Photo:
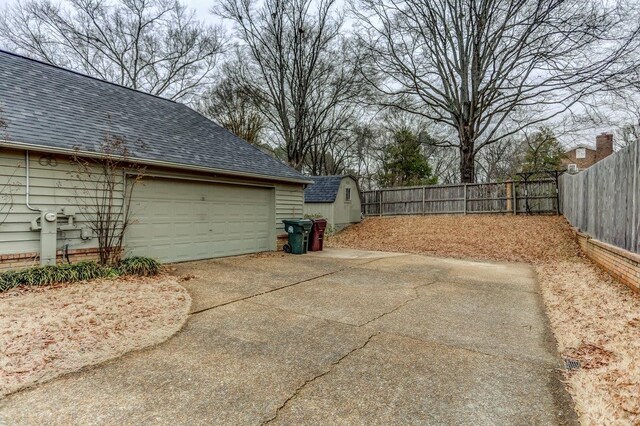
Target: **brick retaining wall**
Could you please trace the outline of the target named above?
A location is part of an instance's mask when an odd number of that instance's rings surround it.
[[[640,293],[640,255],[600,241],[591,237],[575,229],[577,240],[583,252],[601,268],[612,276],[636,291]]]
[[[284,233],[286,234],[279,234],[277,237],[277,241],[276,250],[278,251],[282,251],[284,246],[284,245],[288,243],[288,234]]]
[[[2,271],[22,269],[37,266],[39,266],[39,253],[35,252],[30,253],[8,254],[0,255],[0,272]],[[98,260],[98,251],[95,247],[88,249],[77,249],[68,251],[69,258],[72,263],[90,260]],[[66,262],[62,250],[57,250],[57,263],[60,264]]]

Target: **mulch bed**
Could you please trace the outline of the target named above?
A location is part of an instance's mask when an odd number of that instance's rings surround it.
[[[640,301],[640,297],[625,286],[604,273],[583,256],[565,219],[558,216],[531,216],[470,215],[466,216],[416,216],[367,219],[328,239],[327,246],[426,254],[437,256],[530,263],[535,265],[548,315],[562,356],[581,362],[581,369],[565,372],[567,388],[572,395],[582,424],[589,425],[616,424],[640,424]]]

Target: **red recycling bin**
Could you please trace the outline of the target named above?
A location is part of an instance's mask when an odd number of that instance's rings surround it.
[[[313,219],[312,221],[313,223],[311,233],[309,240],[309,244],[308,251],[323,251],[323,242],[325,230],[327,226],[327,219]]]

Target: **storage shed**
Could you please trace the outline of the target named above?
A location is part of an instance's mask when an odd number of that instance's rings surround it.
[[[0,270],[35,265],[42,256],[42,233],[37,220],[46,218],[55,224],[53,229],[55,248],[50,263],[64,259],[73,261],[96,257],[97,239],[86,228],[90,221],[85,194],[93,181],[74,166],[73,158],[102,159],[105,154],[103,145],[109,137],[127,144],[129,161],[145,168],[143,180],[131,187],[133,177],[123,168],[114,193],[119,197],[133,187],[130,209],[133,220],[125,235],[126,255],[150,256],[164,262],[184,261],[275,250],[278,235],[284,233],[282,219],[303,216],[303,189],[310,179],[237,137],[185,105],[0,50],[0,115],[6,124],[0,131],[0,236]]]
[[[329,227],[330,226],[337,231],[351,224],[361,222],[361,207],[360,194],[357,182],[354,178],[348,175],[338,175],[336,176],[319,176],[311,177],[313,183],[306,188],[304,195],[304,211],[306,215],[319,215],[327,219]]]

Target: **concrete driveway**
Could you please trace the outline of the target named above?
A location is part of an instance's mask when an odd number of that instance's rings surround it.
[[[0,403],[0,423],[15,424],[348,424],[541,424],[575,424],[576,420],[569,397],[559,381],[560,362],[548,326],[533,270],[527,265],[472,262],[412,255],[334,249],[305,256],[272,254],[215,260],[176,265],[175,275],[190,278],[183,282],[193,296],[193,313],[185,328],[168,342],[9,396]]]

